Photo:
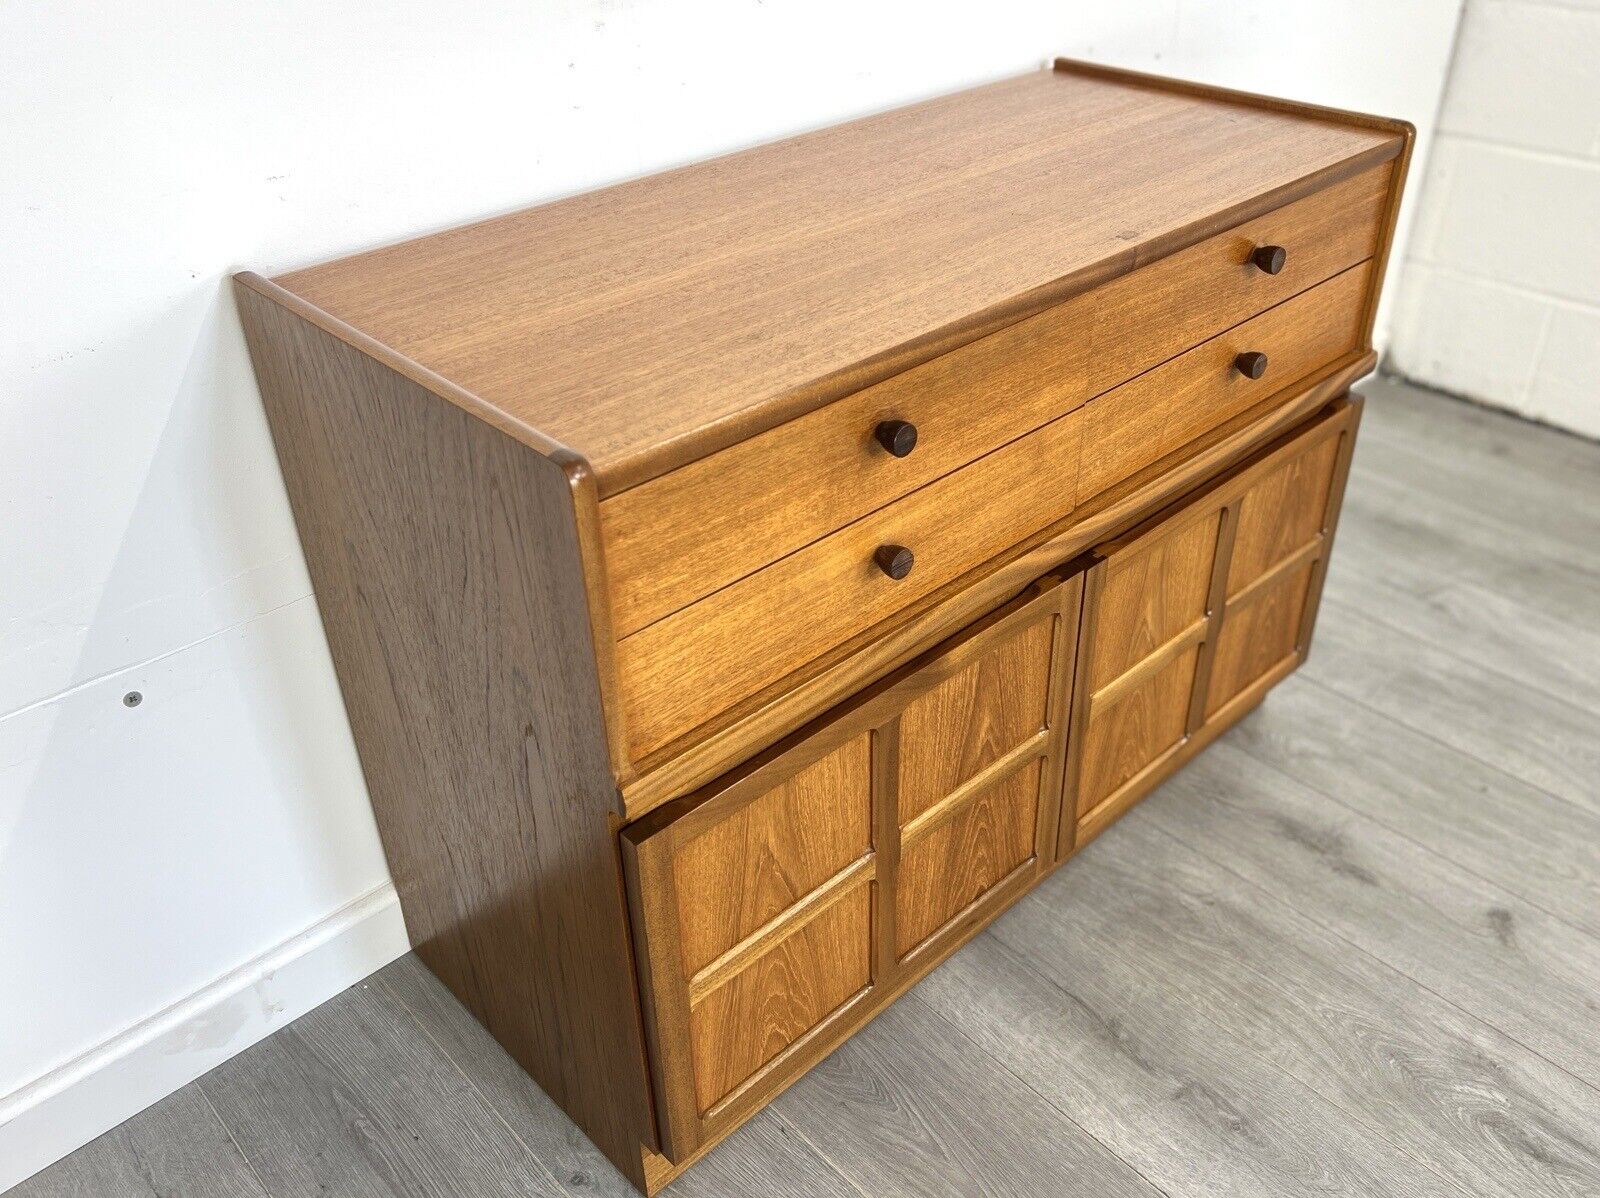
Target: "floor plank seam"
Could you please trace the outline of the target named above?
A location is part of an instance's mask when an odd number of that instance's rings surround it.
[[[1478,520],[1495,531],[1509,529],[1515,533],[1523,521],[1517,514],[1475,505],[1466,498],[1450,492],[1467,482],[1457,476],[1422,481],[1416,488],[1442,507],[1446,514]],[[1525,507],[1541,507],[1547,502],[1528,492],[1528,483],[1544,481],[1524,469],[1512,470],[1500,469],[1497,483],[1510,489],[1509,500]],[[1412,460],[1391,465],[1407,465],[1418,461],[1420,473],[1437,468],[1437,458],[1430,462],[1410,448],[1382,435],[1368,439],[1364,428],[1361,435],[1366,442],[1379,441],[1374,452],[1380,457],[1392,455]],[[1371,480],[1389,490],[1407,484],[1397,479],[1394,472],[1382,470],[1377,462],[1366,462],[1355,474],[1356,480]],[[1579,514],[1571,524],[1553,529],[1546,535],[1578,542],[1581,549],[1587,549],[1579,535],[1589,519]]]
[[[1150,820],[1154,830],[1174,841],[1187,851],[1203,858],[1267,898],[1279,903],[1324,934],[1374,963],[1384,970],[1444,1003],[1465,1018],[1499,1036],[1578,1083],[1600,1094],[1600,1086],[1550,1058],[1544,1053],[1524,1043],[1511,1033],[1435,989],[1384,958],[1379,956],[1303,910],[1289,898],[1277,895],[1215,855],[1194,846],[1156,820]]]
[[[1325,603],[1376,623],[1396,635],[1410,639],[1417,639],[1436,652],[1440,652],[1473,669],[1481,671],[1513,685],[1535,691],[1557,704],[1583,716],[1593,717],[1597,715],[1596,711],[1551,691],[1546,687],[1527,679],[1516,677],[1483,662],[1463,655],[1458,649],[1418,637],[1414,632],[1399,627],[1385,620],[1373,610],[1356,605],[1331,593],[1324,598]],[[1470,581],[1457,580],[1459,585],[1471,586],[1477,585]],[[1505,596],[1499,597],[1516,606],[1516,601]],[[1600,576],[1596,576],[1596,586],[1600,590]]]
[[[202,1079],[196,1079],[195,1088],[206,1109],[210,1111],[252,1178],[255,1180],[265,1198],[276,1198],[274,1192],[267,1184],[253,1160],[246,1154],[233,1129],[223,1117],[203,1087],[197,1083]]]
[[[1369,424],[1364,423],[1362,436],[1376,441],[1385,449],[1395,451],[1418,462],[1424,469],[1449,470],[1439,465],[1438,446],[1419,444],[1416,436],[1404,430],[1389,426],[1381,416]],[[1517,461],[1497,456],[1490,446],[1476,446],[1468,451],[1481,467],[1485,458],[1501,475],[1526,477],[1531,474],[1539,483],[1548,481],[1540,474],[1541,464]],[[1558,451],[1560,457],[1572,459],[1560,465],[1562,470],[1581,469],[1600,464],[1600,444],[1575,438],[1572,448],[1580,451],[1572,454],[1561,452],[1566,446],[1540,446],[1541,451]],[[1592,451],[1592,460],[1579,463],[1576,459],[1587,456],[1585,450]],[[1537,502],[1537,497],[1528,495],[1529,502]],[[1504,519],[1488,511],[1490,518]]]
[[[1155,1193],[1165,1198],[1176,1198],[1171,1192],[1153,1181],[1140,1169],[1086,1128],[1072,1115],[1005,1064],[986,1051],[982,1045],[972,1037],[965,1027],[946,1019],[924,1001],[919,1000],[923,1010],[931,1013],[943,1023],[953,1028],[987,1060],[1050,1109],[1054,1111],[1091,1141],[1120,1163]],[[990,933],[986,930],[979,934],[987,937]],[[915,993],[914,989],[904,997],[910,997]]]
[[[1505,767],[1443,740],[1433,733],[1398,716],[1392,715],[1374,707],[1360,697],[1302,668],[1297,677],[1354,704],[1379,721],[1396,724],[1441,748],[1466,758],[1515,783],[1537,791],[1550,799],[1564,803],[1590,817],[1600,814],[1600,808],[1583,803],[1553,791],[1533,780],[1521,777]]]
[[[1491,405],[1445,388],[1408,377],[1385,363],[1372,378],[1373,383],[1384,388],[1421,396],[1426,402],[1417,405],[1443,408],[1465,423],[1482,426],[1499,425],[1514,431],[1521,436],[1554,442],[1560,445],[1593,446],[1600,453],[1600,443],[1582,434],[1538,419],[1526,414]]]
[[[1377,608],[1367,609],[1358,602],[1339,593],[1344,588],[1336,587],[1324,592],[1324,602],[1348,611],[1352,610],[1402,636],[1416,639],[1434,651],[1446,654],[1472,667],[1497,675],[1592,716],[1600,716],[1600,695],[1591,702],[1582,702],[1553,690],[1532,676],[1515,676],[1458,652],[1464,638],[1457,636],[1446,642],[1413,629],[1404,629],[1374,614]],[[1479,579],[1455,578],[1442,587],[1424,594],[1393,587],[1384,580],[1363,571],[1359,563],[1354,563],[1348,572],[1359,578],[1364,588],[1388,590],[1407,601],[1429,605],[1452,589],[1473,592],[1508,605],[1530,620],[1536,619],[1548,625],[1555,625],[1575,639],[1596,635],[1590,630],[1554,614],[1537,612],[1520,603],[1514,598],[1485,587]]]
[[[411,1007],[396,988],[380,977],[381,972],[370,976],[366,984],[380,988],[406,1015],[422,1037],[443,1056],[490,1111],[513,1139],[540,1168],[558,1193],[572,1193],[551,1167],[510,1123],[498,1106],[463,1067],[452,1052],[429,1030],[420,1014]]]
[[[1567,929],[1588,939],[1600,942],[1600,932],[1572,922],[1568,917],[1543,905],[1541,901],[1522,892],[1506,879],[1489,876],[1450,855],[1439,846],[1417,838],[1405,830],[1370,812],[1350,805],[1338,796],[1310,780],[1291,774],[1278,763],[1242,741],[1231,739],[1229,734],[1224,736],[1221,740],[1266,768],[1327,800],[1358,817],[1368,819],[1385,830],[1480,881],[1516,898]],[[1476,758],[1445,747],[1465,760],[1480,764]],[[1597,839],[1600,839],[1600,817],[1595,817]],[[1573,804],[1580,813],[1589,815],[1586,809]],[[1541,790],[1540,794],[1552,799],[1558,799]]]
[[[1368,1120],[1355,1110],[1326,1094],[1318,1095],[1353,1123],[1364,1128],[1375,1137],[1389,1144],[1397,1151],[1428,1171],[1440,1177],[1441,1181],[1457,1190],[1461,1189],[1459,1179],[1445,1174],[1429,1160],[1412,1152],[1407,1144],[1387,1134],[1383,1127]],[[1304,1089],[1311,1089],[1297,1077],[1268,1056],[1261,1056],[1261,1060],[1285,1075],[1289,1080]],[[1156,830],[1188,852],[1194,852],[1185,842],[1156,826]],[[1241,879],[1247,885],[1263,893],[1271,900],[1271,895],[1246,879]],[[1411,980],[1404,975],[1385,965],[1397,976]],[[1212,860],[1202,854],[1195,854],[1206,860]],[[1231,875],[1234,871],[1221,867]],[[1481,1024],[1482,1020],[1473,1020]],[[1206,1017],[1202,1011],[1201,1017]]]
[[[1475,506],[1467,499],[1449,494],[1447,487],[1464,485],[1463,476],[1446,474],[1436,480],[1428,479],[1420,488],[1436,501],[1450,510],[1450,514],[1483,521],[1488,527],[1515,530],[1522,522],[1515,516],[1502,511]],[[1393,454],[1417,464],[1421,473],[1438,469],[1437,458],[1395,439],[1392,435],[1380,431],[1367,442],[1376,441],[1379,455]],[[1527,490],[1528,476],[1533,473],[1529,468],[1507,469],[1497,461],[1495,467],[1503,480],[1516,488],[1513,499],[1529,506],[1540,506],[1545,500]],[[1373,465],[1363,466],[1358,476],[1377,480],[1391,487],[1398,485],[1394,473],[1376,473]],[[1572,535],[1559,528],[1548,535],[1563,538]],[[1368,430],[1363,428],[1363,438],[1367,437]],[[1535,474],[1537,482],[1546,481]],[[1587,548],[1579,538],[1580,548]]]
[[[768,1109],[776,1120],[809,1149],[841,1179],[850,1189],[864,1198],[874,1198],[856,1180],[853,1176],[836,1161],[819,1145],[806,1136],[802,1129],[781,1112],[776,1102]]]
[[[1398,1154],[1412,1161],[1415,1165],[1438,1178],[1444,1185],[1455,1185],[1454,1180],[1442,1172],[1434,1163],[1412,1151],[1408,1145],[1390,1136],[1384,1129],[1326,1095],[1319,1093],[1268,1054],[1257,1052],[1254,1047],[1234,1046],[1241,1052],[1275,1073],[1291,1087],[1325,1102],[1354,1125],[1363,1129],[1375,1139],[1387,1144]],[[1002,935],[996,934],[995,939],[1019,967],[1039,978],[1070,1001],[1079,1001],[1057,979],[1041,971]],[[1179,999],[1195,1019],[1213,1027],[1218,1026],[1217,1021],[1205,1010],[1188,1001]],[[1116,828],[1106,831],[1105,836],[1115,836]]]

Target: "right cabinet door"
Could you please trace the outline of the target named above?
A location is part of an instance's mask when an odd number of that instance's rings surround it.
[[[1354,397],[1340,402],[1198,494],[1095,551],[1085,586],[1058,852],[1062,858],[1094,836],[1257,702],[1304,659],[1313,626],[1362,403]]]

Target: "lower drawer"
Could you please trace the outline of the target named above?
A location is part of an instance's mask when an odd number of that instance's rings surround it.
[[[1083,501],[1191,442],[1270,395],[1290,387],[1361,344],[1363,315],[1372,266],[1369,260],[1245,322],[1090,402],[1083,410],[1084,426],[1079,496]],[[1250,355],[1261,355],[1259,378],[1242,369]]]
[[[725,779],[655,811],[623,831],[623,846],[664,1154],[677,1161],[736,1123],[815,1062],[1036,878],[1055,847],[1066,700],[1071,680],[1081,579],[1044,579],[1024,596]]]

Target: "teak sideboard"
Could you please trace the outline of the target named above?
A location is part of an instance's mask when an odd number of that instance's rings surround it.
[[[1051,69],[281,276],[238,276],[243,321],[380,830],[416,952],[630,1180],[653,1194],[1261,700],[1307,654],[1361,408],[1347,388],[1375,365],[1370,333],[1414,135],[1407,124],[1061,60]]]

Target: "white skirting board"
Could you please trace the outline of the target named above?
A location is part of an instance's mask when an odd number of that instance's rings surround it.
[[[73,1060],[0,1099],[0,1193],[168,1095],[404,954],[409,947],[395,889],[387,882],[282,943]]]

